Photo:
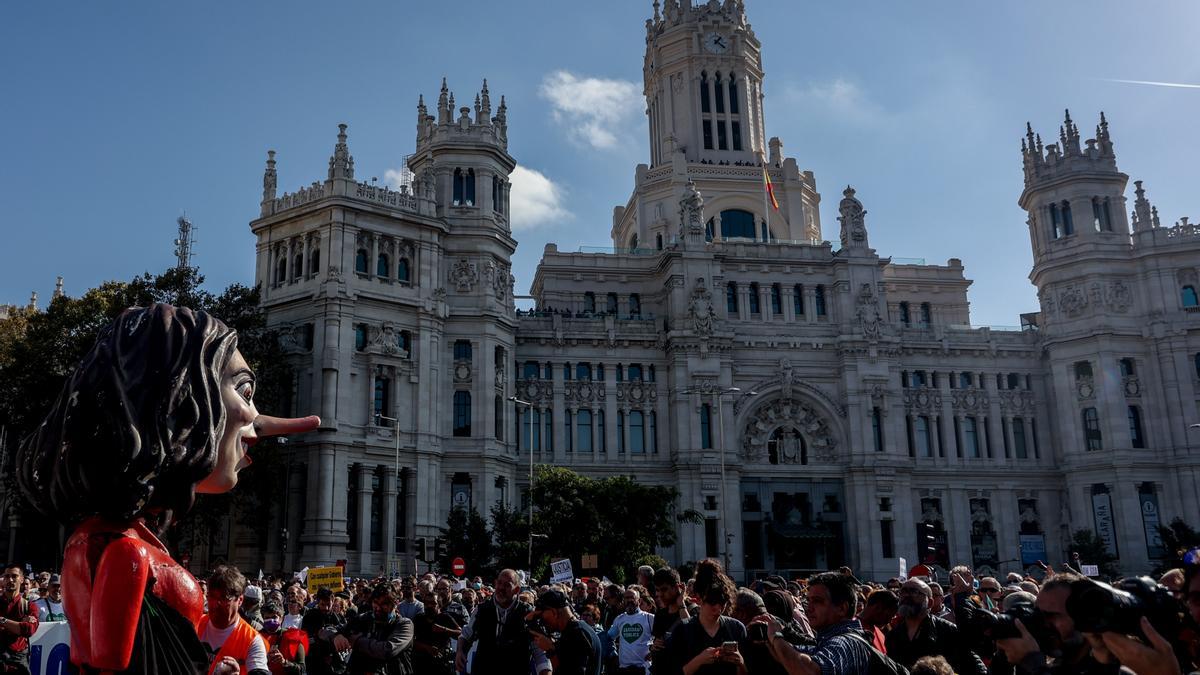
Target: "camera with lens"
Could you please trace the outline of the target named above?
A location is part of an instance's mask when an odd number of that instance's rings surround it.
[[[525,627],[527,631],[548,635],[549,632],[539,617],[534,617],[525,619]]]
[[[1052,644],[1052,634],[1042,615],[1033,603],[1026,602],[1015,603],[1007,612],[991,612],[980,609],[975,614],[975,622],[984,633],[994,640],[1020,637],[1021,633],[1015,622],[1020,620],[1032,637],[1045,649]]]
[[[1067,612],[1080,632],[1087,633],[1112,632],[1143,637],[1139,624],[1144,615],[1162,635],[1175,635],[1179,629],[1181,606],[1168,589],[1148,577],[1132,577],[1121,580],[1115,587],[1105,583],[1089,579],[1083,579],[1072,583],[1066,606]]]

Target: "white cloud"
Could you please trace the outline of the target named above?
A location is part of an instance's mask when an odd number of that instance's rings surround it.
[[[510,201],[511,222],[513,230],[526,230],[557,221],[570,219],[574,216],[563,204],[565,190],[539,171],[521,166],[517,166],[510,175],[511,184]]]
[[[644,104],[638,84],[630,81],[577,76],[567,71],[559,70],[545,76],[539,90],[540,95],[552,104],[554,120],[567,126],[571,138],[577,142],[599,149],[614,148],[621,139],[631,118],[636,119]]]
[[[785,86],[784,93],[785,98],[800,107],[833,115],[841,119],[863,124],[870,124],[885,121],[887,116],[882,108],[870,98],[862,88],[854,82],[840,77],[828,81],[811,83],[803,87],[792,85]]]
[[[411,184],[413,174],[407,168],[389,169],[384,172],[384,183],[394,189],[398,189],[403,184]]]

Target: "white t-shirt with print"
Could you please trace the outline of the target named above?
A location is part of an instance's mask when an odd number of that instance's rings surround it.
[[[622,613],[616,618],[608,632],[616,644],[620,667],[638,666],[646,667],[650,644],[653,639],[651,632],[654,615],[640,610],[636,614]]]
[[[209,653],[209,661],[211,665],[224,643],[229,637],[239,622],[235,621],[228,627],[223,629],[217,629],[209,622],[204,633],[199,637]],[[247,671],[261,670],[268,671],[267,652],[262,637],[257,634],[252,641],[244,658]]]

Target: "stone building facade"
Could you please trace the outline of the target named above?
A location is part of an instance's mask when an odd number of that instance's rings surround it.
[[[680,525],[678,544],[662,554],[675,562],[718,556],[741,578],[775,570],[791,575],[847,564],[868,577],[895,576],[902,560],[1016,571],[1039,559],[1063,561],[1070,531],[1093,528],[1129,570],[1145,570],[1163,553],[1153,526],[1179,516],[1195,525],[1200,487],[1200,391],[1200,228],[1186,221],[1164,228],[1138,182],[1131,219],[1106,120],[1085,144],[1069,115],[1058,143],[1047,145],[1030,129],[1024,142],[1024,193],[1040,310],[1023,316],[1021,328],[971,327],[964,265],[889,258],[871,249],[866,211],[852,187],[843,191],[837,209],[837,244],[824,239],[815,177],[765,134],[761,50],[740,0],[701,4],[666,0],[646,23],[645,91],[651,158],[635,170],[635,191],[613,214],[611,253],[571,253],[548,244],[532,282],[535,310],[516,311],[510,258],[517,245],[510,227],[506,105],[493,110],[486,82],[471,106],[457,107],[444,81],[434,114],[418,103],[412,187],[395,190],[357,180],[343,125],[324,180],[280,196],[273,152],[268,158],[260,217],[252,221],[264,307],[295,359],[294,410],[320,412],[324,427],[292,445],[287,498],[272,515],[267,545],[235,535],[228,554],[244,564],[291,568],[345,559],[351,573],[414,568],[413,538],[435,536],[453,505],[487,511],[496,501],[520,505],[531,458],[596,476],[623,475],[680,489],[680,508],[702,512],[704,523]]]

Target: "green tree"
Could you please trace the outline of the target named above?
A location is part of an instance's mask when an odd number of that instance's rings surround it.
[[[494,549],[487,521],[474,509],[452,508],[448,517],[446,527],[440,528],[441,536],[446,540],[446,555],[437,559],[438,569],[444,573],[450,573],[452,569],[451,563],[456,556],[464,559],[468,575],[492,576]]]
[[[1200,546],[1200,533],[1186,523],[1183,519],[1177,517],[1171,521],[1169,525],[1158,527],[1158,532],[1162,541],[1163,547],[1166,552],[1166,557],[1163,562],[1166,569],[1185,566],[1182,559],[1187,551]]]
[[[1098,565],[1101,577],[1113,578],[1120,575],[1116,563],[1119,558],[1109,553],[1102,539],[1092,530],[1087,529],[1080,529],[1073,533],[1070,552],[1079,554],[1080,564]]]
[[[655,553],[656,548],[675,544],[676,521],[694,521],[694,512],[676,513],[675,504],[679,493],[672,487],[639,484],[625,475],[593,480],[562,467],[540,466],[536,469],[534,495],[536,508],[534,523],[535,542],[535,575],[544,575],[545,560],[561,557],[569,558],[575,570],[581,570],[581,559],[584,554],[598,555],[599,573],[621,582],[631,575],[639,563]]]
[[[491,508],[491,535],[494,543],[495,559],[495,569],[523,569],[527,568],[528,546],[528,520],[525,512],[515,508],[511,508],[502,503],[498,503]]]

